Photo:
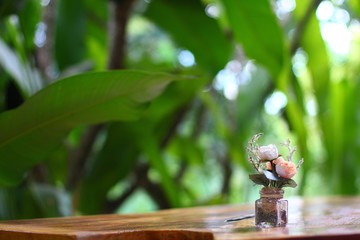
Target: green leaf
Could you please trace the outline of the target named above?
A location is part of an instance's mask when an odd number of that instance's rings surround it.
[[[335,161],[343,166],[335,165],[339,167],[338,171],[342,171],[339,179],[337,179],[340,184],[341,190],[340,194],[345,195],[352,195],[358,192],[358,185],[355,179],[357,179],[360,160],[359,162],[360,149],[358,146],[358,134],[360,131],[360,119],[356,116],[359,116],[360,110],[360,106],[359,101],[357,101],[360,90],[360,83],[358,80],[355,85],[350,79],[345,79],[346,83],[344,87],[340,87],[345,91],[345,97],[344,102],[346,106],[346,111],[344,111],[343,132],[344,137],[342,142],[343,146],[342,151],[342,155]],[[359,71],[356,70],[355,69],[355,77]],[[355,68],[358,69],[359,65]]]
[[[351,9],[357,16],[358,18],[360,15],[360,2],[357,0],[348,0],[347,2],[350,7],[350,11]]]
[[[25,48],[28,52],[32,50],[34,47],[34,41],[37,24],[41,21],[41,17],[42,9],[40,1],[36,0],[26,0],[28,1],[24,1],[24,6],[23,6],[19,15],[19,21],[21,26],[22,34],[24,38],[24,42]]]
[[[289,187],[293,188],[297,187],[297,183],[294,180],[290,179],[280,178],[281,180],[277,182],[277,187],[281,188],[285,187]]]
[[[253,181],[256,184],[262,185],[266,187],[269,186],[270,181],[269,180],[264,174],[250,174],[249,177],[249,179]]]
[[[260,64],[266,67],[274,79],[276,79],[282,69],[284,61],[284,44],[282,31],[273,12],[269,1],[267,0],[242,1],[236,0],[224,0],[222,2],[231,28],[237,41],[241,43],[247,56],[250,58],[254,59]]]
[[[5,71],[14,78],[14,79],[21,88],[28,94],[27,90],[27,83],[25,82],[26,76],[23,67],[19,58],[18,57],[11,48],[9,48],[5,42],[0,38],[0,64]]]
[[[319,22],[314,11],[311,15],[304,30],[301,40],[301,46],[307,55],[307,66],[310,74],[311,80],[312,91],[317,102],[317,115],[320,128],[322,132],[324,144],[328,151],[327,155],[329,160],[325,167],[329,172],[333,162],[331,159],[334,159],[335,153],[334,153],[343,142],[342,138],[334,136],[333,130],[336,129],[332,124],[334,118],[330,116],[333,111],[328,111],[334,107],[329,107],[330,85],[330,62],[325,43],[320,30]],[[297,0],[294,15],[298,21],[305,17],[309,8],[314,3],[310,2]],[[295,130],[298,133],[300,141],[299,141],[301,153],[304,158],[308,159],[306,151],[306,132],[304,123],[302,123],[303,127],[304,127],[302,132],[299,128]],[[300,192],[306,184],[307,175],[310,170],[310,165],[308,161],[305,161],[303,168],[303,172]],[[289,113],[289,118],[299,121],[295,119],[304,119],[305,111],[297,116],[293,113]],[[305,99],[304,95],[296,100],[297,104],[301,102],[300,98]],[[339,141],[331,147],[331,142]],[[339,116],[344,116],[341,114],[337,114],[336,118]],[[296,82],[300,85],[299,80],[291,82]],[[331,177],[337,182],[336,177]],[[335,102],[339,102],[338,98]],[[341,134],[342,130],[339,133]]]
[[[106,121],[124,120],[134,120],[139,118],[142,112],[146,107],[145,103],[158,96],[166,85],[177,77],[171,75],[156,73],[149,73],[138,71],[124,71],[97,72],[79,75],[63,79],[45,88],[29,99],[17,109],[0,114],[0,184],[15,184],[20,181],[25,171],[35,164],[44,160],[50,153],[56,149],[63,139],[73,127],[86,124],[93,124]]]
[[[88,171],[81,187],[80,202],[80,208],[83,213],[90,214],[94,214],[103,211],[108,191],[117,183],[121,181],[131,173],[134,165],[140,157],[141,150],[147,145],[147,141],[161,145],[162,140],[166,137],[178,110],[188,103],[202,87],[204,83],[204,79],[196,79],[196,81],[179,81],[172,84],[156,99],[151,104],[140,120],[131,122],[120,122],[111,124],[107,130],[107,137],[104,145],[102,149],[92,165],[88,167]],[[190,154],[194,151],[182,151],[181,154]],[[97,197],[88,202],[89,197],[97,195]],[[168,196],[174,195],[170,191]],[[195,148],[191,145],[189,148]],[[151,135],[151,139],[147,138]]]
[[[85,9],[83,5],[83,1],[63,0],[59,2],[57,23],[56,27],[55,42],[55,54],[59,69],[62,70],[72,65],[80,62],[83,58],[85,54],[86,17]],[[65,36],[72,36],[70,37],[63,37]]]
[[[110,124],[107,130],[107,137],[103,148],[93,163],[89,168],[90,169],[86,175],[81,187],[80,200],[80,211],[86,214],[95,214],[103,211],[105,206],[108,191],[118,182],[124,179],[130,173],[138,159],[138,155],[140,151],[138,142],[138,138],[142,136],[138,126],[141,122],[137,121],[135,122],[124,123],[120,122]],[[98,197],[93,198],[94,195]],[[92,200],[88,201],[90,197]]]
[[[308,22],[304,31],[303,36],[301,40],[301,46],[303,50],[307,53],[307,57],[308,61],[307,65],[311,74],[311,78],[315,93],[315,96],[318,102],[319,112],[321,117],[327,110],[327,103],[329,92],[330,66],[330,62],[325,43],[322,37],[318,20],[317,19],[315,13],[313,13],[310,18]],[[298,0],[296,3],[297,7],[294,13],[296,17],[300,20],[306,13],[309,4],[313,3]]]
[[[26,218],[28,219],[42,216],[41,210],[39,209],[38,205],[33,197],[30,189],[24,185],[19,185],[21,186],[6,188],[0,188],[0,204],[1,208],[0,215],[0,219],[3,220],[17,219]]]
[[[216,21],[206,15],[205,8],[199,0],[185,0],[181,1],[175,0],[157,0],[151,2],[145,15],[147,17],[172,36],[172,37],[179,46],[185,48],[193,53],[198,64],[209,71],[210,73],[214,74],[225,66],[230,57],[232,46],[226,38],[224,33]]]
[[[150,134],[146,134],[142,140],[142,147],[144,152],[148,158],[149,164],[150,162],[151,167],[157,171],[161,177],[160,183],[173,207],[180,207],[180,187],[176,185],[175,181],[173,179],[167,166],[161,151],[160,146],[153,141]],[[143,130],[146,131],[146,129]]]
[[[17,14],[21,8],[23,4],[23,1],[7,0],[0,0],[0,20],[1,20],[7,16],[11,15],[12,14]]]
[[[253,181],[256,184],[262,185],[266,187],[269,186],[271,180],[276,182],[276,187],[281,188],[286,187],[290,187],[295,188],[297,185],[295,181],[291,179],[288,179],[280,177],[275,176],[272,172],[268,171],[264,171],[264,174],[251,174],[249,175],[249,179]]]
[[[92,64],[94,64],[95,69],[105,69],[107,65],[108,59],[108,36],[107,32],[108,28],[106,27],[108,23],[108,16],[110,15],[108,12],[108,1],[88,0],[82,2],[86,10],[86,16],[88,16],[86,19],[86,58],[82,60],[89,61],[90,58]],[[135,69],[144,69],[139,67],[128,67]],[[155,71],[153,68],[151,71]],[[129,48],[128,45],[127,43],[127,48]],[[127,27],[130,28],[130,26]]]
[[[5,42],[4,43],[0,37],[0,64],[5,71],[12,77],[17,85],[21,89],[22,95],[26,98],[31,95],[38,91],[42,86],[41,78],[36,70],[32,69],[28,63],[23,63],[19,56],[10,48],[8,46]]]
[[[184,161],[189,164],[191,164],[203,166],[205,163],[204,151],[201,147],[197,140],[192,137],[194,136],[183,136],[179,135],[173,138],[170,148],[170,152],[171,150],[173,152],[171,153],[177,157],[179,161]]]

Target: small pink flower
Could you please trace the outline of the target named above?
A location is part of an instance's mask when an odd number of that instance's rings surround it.
[[[278,157],[278,151],[277,147],[273,144],[269,144],[271,145],[264,146],[260,146],[258,150],[258,155],[260,158],[260,160],[272,160]]]
[[[275,165],[285,161],[283,157],[281,156],[280,156],[276,158],[273,162]]]
[[[281,157],[280,157],[273,161],[275,163],[276,167],[276,173],[281,177],[289,179],[293,177],[297,172],[297,170],[296,165],[292,162],[286,161]]]

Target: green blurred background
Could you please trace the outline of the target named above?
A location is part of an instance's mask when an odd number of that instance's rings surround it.
[[[253,202],[258,196],[259,187],[253,185],[248,176],[253,170],[247,160],[245,149],[248,140],[257,132],[265,133],[260,143],[280,143],[289,138],[297,148],[295,159],[303,157],[305,161],[295,179],[300,186],[286,191],[286,196],[345,195],[357,195],[360,190],[360,74],[360,3],[356,0],[251,0],[44,0],[0,0],[0,219],[12,219],[107,213],[126,213],[154,211],[160,209],[201,205]],[[110,106],[98,106],[98,95],[107,96],[110,90],[123,94],[131,94],[132,98],[121,97],[123,108],[115,102]],[[75,118],[71,110],[85,102],[97,107],[86,112],[78,111]],[[106,75],[109,81],[119,78],[123,87],[106,86],[104,70],[110,70]],[[170,82],[164,90],[156,92],[163,79]],[[58,120],[48,123],[48,115]],[[70,111],[65,117],[62,111]]]

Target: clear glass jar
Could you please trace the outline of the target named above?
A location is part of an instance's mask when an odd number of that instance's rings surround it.
[[[283,227],[287,225],[288,219],[288,201],[283,198],[284,191],[279,188],[269,187],[265,187],[260,190],[260,199],[256,200],[255,205],[255,226],[264,228],[268,227]]]

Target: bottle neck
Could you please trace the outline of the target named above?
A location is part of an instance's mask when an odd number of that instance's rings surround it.
[[[284,192],[284,190],[280,188],[266,187],[265,187],[260,190],[260,197],[263,198],[272,198],[279,199],[283,198]]]

